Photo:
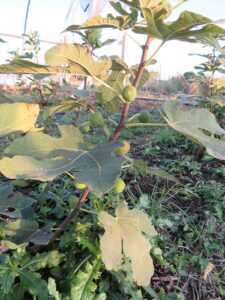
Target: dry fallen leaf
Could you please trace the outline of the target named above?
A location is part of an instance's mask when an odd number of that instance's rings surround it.
[[[107,269],[110,270],[121,264],[122,254],[122,250],[125,255],[131,259],[132,271],[134,280],[139,285],[145,286],[149,285],[150,280],[154,273],[154,267],[150,253],[151,245],[147,239],[143,236],[142,232],[150,236],[153,236],[157,234],[148,217],[145,213],[135,208],[128,211],[127,205],[124,203],[117,206],[116,211],[116,216],[115,218],[103,211],[99,213],[99,220],[102,224],[105,230],[104,234],[100,239],[100,246],[102,253],[102,259]]]

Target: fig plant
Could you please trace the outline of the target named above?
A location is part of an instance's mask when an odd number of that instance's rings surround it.
[[[132,117],[128,118],[129,109],[136,98],[137,91],[144,85],[148,78],[149,72],[147,67],[155,62],[154,58],[163,45],[168,41],[173,40],[195,43],[206,41],[213,43],[216,37],[225,35],[225,30],[217,26],[210,19],[195,13],[187,11],[182,12],[176,21],[171,22],[167,21],[174,8],[165,0],[121,0],[111,3],[117,15],[105,17],[96,16],[80,25],[71,25],[65,31],[93,33],[95,29],[109,28],[129,33],[145,35],[146,39],[145,45],[141,46],[142,54],[139,64],[129,67],[124,61],[117,57],[94,59],[88,46],[76,44],[60,44],[48,50],[45,55],[46,64],[42,65],[20,59],[16,59],[6,64],[0,65],[0,73],[9,74],[74,74],[82,76],[91,76],[99,85],[96,97],[102,106],[107,109],[121,111],[119,121],[114,127],[113,132],[108,129],[106,120],[97,109],[89,109],[90,114],[89,123],[94,127],[104,128],[108,141],[89,148],[79,128],[71,125],[58,125],[59,137],[51,136],[35,125],[39,114],[39,106],[35,104],[20,103],[10,104],[1,104],[0,136],[2,137],[17,131],[25,133],[16,137],[3,151],[0,163],[0,172],[6,177],[12,179],[29,179],[43,181],[51,181],[58,176],[65,173],[74,178],[76,188],[84,190],[74,208],[53,234],[49,226],[39,229],[37,222],[30,220],[25,220],[22,213],[18,214],[14,221],[6,225],[8,234],[3,243],[5,247],[14,248],[30,241],[39,245],[54,241],[73,219],[81,208],[89,193],[93,193],[101,196],[113,189],[120,194],[126,185],[120,177],[123,169],[128,167],[139,168],[146,172],[177,182],[176,178],[162,170],[148,166],[144,161],[135,160],[128,156],[130,146],[128,142],[119,140],[121,132],[126,126],[160,126],[161,124],[150,123],[151,119],[149,112],[144,111],[137,116],[140,123],[132,123]],[[103,260],[108,271],[121,264],[122,253],[131,259],[131,265],[135,281],[141,285],[148,285],[154,271],[150,253],[151,245],[143,232],[148,236],[154,236],[156,232],[147,216],[136,208],[129,210],[126,204],[122,203],[116,208],[116,219],[106,212],[100,212],[99,221],[105,229],[105,234],[101,237],[100,244]],[[218,159],[225,160],[225,142],[218,138],[225,134],[225,130],[219,126],[213,114],[205,109],[198,109],[191,111],[183,112],[175,100],[166,104],[164,112],[167,124],[195,140],[206,148],[209,153]],[[84,107],[88,109],[88,99],[84,100],[85,96],[77,94],[61,104],[60,112],[69,110],[84,101]],[[153,39],[159,39],[161,43],[153,53],[149,56],[149,48]],[[50,113],[54,114],[58,110],[53,108]],[[120,4],[126,4],[126,9]],[[101,74],[106,74],[103,80]],[[84,128],[82,123],[80,129]]]
[[[206,59],[206,61],[194,67],[196,68],[197,74],[193,72],[188,72],[184,73],[184,76],[188,82],[198,82],[201,84],[205,84],[206,88],[204,88],[209,90],[209,96],[215,96],[219,94],[221,95],[224,91],[225,87],[225,83],[223,78],[219,79],[215,78],[216,73],[219,74],[224,74],[225,72],[225,65],[224,61],[225,55],[219,51],[221,49],[217,49],[216,46],[210,46],[210,48],[211,52],[206,54],[190,54],[192,55],[196,55],[202,57]]]

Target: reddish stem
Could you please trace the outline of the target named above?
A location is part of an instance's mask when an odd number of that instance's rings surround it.
[[[148,37],[146,41],[145,45],[143,48],[142,56],[141,59],[137,74],[133,83],[133,86],[137,89],[142,75],[144,70],[146,59],[147,61],[147,56],[150,43],[152,39],[151,37]],[[115,141],[118,139],[119,135],[125,124],[127,116],[129,110],[130,104],[129,102],[128,102],[124,104],[123,109],[119,123],[112,135],[110,136],[109,140],[111,141]]]
[[[137,89],[143,72],[145,67],[145,65],[147,58],[149,46],[152,40],[152,38],[151,37],[147,37],[147,39],[145,45],[144,45],[142,54],[141,61],[139,65],[138,71],[135,79],[133,83],[133,86]]]
[[[128,102],[124,104],[123,109],[120,120],[118,124],[118,125],[113,133],[110,137],[109,140],[112,141],[116,141],[118,138],[122,129],[123,129],[126,119],[129,109],[130,105],[130,103]]]
[[[80,208],[82,207],[83,203],[86,199],[90,191],[87,187],[81,196],[80,200],[74,208],[66,218],[60,225],[58,229],[53,236],[51,241],[54,241],[69,224],[72,220],[77,214]],[[138,70],[137,74],[133,83],[133,86],[137,89],[144,69],[147,58],[148,50],[150,43],[152,39],[151,37],[148,37],[146,41],[144,48],[143,46],[143,51],[140,64]],[[124,105],[120,120],[118,124],[118,125],[109,139],[111,141],[116,141],[118,138],[122,129],[123,129],[126,120],[130,105],[127,101]]]
[[[52,241],[54,241],[61,233],[63,231],[66,229],[72,220],[77,214],[80,208],[82,207],[83,203],[86,199],[90,191],[87,187],[82,194],[79,200],[79,201],[74,208],[69,214],[66,218],[60,225],[58,229],[59,230],[56,230],[51,240]]]

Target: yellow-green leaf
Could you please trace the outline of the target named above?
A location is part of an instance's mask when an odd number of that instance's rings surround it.
[[[165,42],[169,40],[177,40],[189,42],[200,42],[204,41],[211,42],[216,35],[225,36],[225,30],[217,25],[213,24],[212,25],[213,21],[199,14],[192,12],[186,11],[182,12],[177,20],[169,23],[164,21],[164,17],[159,17],[158,12],[154,11],[154,10],[151,6],[147,5],[145,0],[139,0],[145,20],[147,24],[142,26],[135,26],[134,31],[138,33],[146,34],[153,37],[161,40]]]
[[[52,66],[58,66],[68,64],[70,68],[71,73],[82,75],[98,76],[99,75],[106,72],[110,68],[112,63],[110,59],[104,59],[101,61],[95,62],[90,53],[87,47],[82,46],[78,44],[61,44],[56,46],[55,46],[50,49],[45,53],[45,57],[46,63]]]
[[[68,68],[43,65],[41,65],[28,61],[20,59],[15,59],[9,63],[0,65],[0,73],[3,74],[49,74],[66,73],[70,73],[70,71]]]
[[[14,179],[33,179],[45,181],[53,180],[57,176],[66,172],[73,170],[78,181],[87,185],[90,190],[96,194],[100,194],[108,192],[114,186],[116,179],[121,173],[121,166],[124,161],[124,157],[117,157],[113,155],[117,148],[121,146],[121,142],[109,142],[101,145],[96,148],[90,150],[86,149],[83,143],[82,135],[78,129],[72,126],[63,125],[59,126],[61,137],[53,137],[41,132],[32,132],[22,137],[15,140],[9,147],[5,149],[4,154],[11,157],[3,157],[0,161],[0,171],[6,177]]]
[[[79,25],[72,25],[66,28],[66,31],[70,31],[74,32],[74,31],[86,29],[101,28],[121,28],[123,25],[123,18],[114,19],[112,18],[105,18],[101,16],[94,16],[94,17],[84,22],[83,24]]]
[[[102,259],[107,269],[110,270],[121,264],[122,254],[122,250],[125,255],[131,259],[132,269],[134,281],[141,285],[145,286],[149,285],[151,277],[154,273],[154,268],[150,253],[151,245],[146,237],[144,237],[142,233],[152,236],[157,234],[148,217],[145,213],[135,208],[130,210],[128,209],[126,204],[124,203],[117,206],[116,211],[116,218],[113,217],[104,211],[100,212],[98,218],[105,230],[104,234],[100,239],[100,246],[102,253]]]
[[[18,155],[24,155],[31,156],[38,159],[45,158],[53,151],[57,149],[58,150],[75,151],[79,150],[79,146],[83,143],[83,138],[81,132],[75,127],[71,125],[59,125],[58,127],[61,135],[60,137],[54,137],[46,134],[42,132],[29,132],[24,136],[15,140],[5,149],[4,154],[9,156]]]
[[[8,104],[0,104],[1,117],[0,120],[0,137],[16,131],[28,132],[29,131],[36,130],[35,125],[35,123],[39,114],[39,107],[37,104],[29,103],[16,103],[10,104],[6,103]]]
[[[214,135],[225,135],[225,130],[219,126],[214,115],[206,109],[194,109],[187,111],[181,111],[178,101],[169,101],[165,103],[164,110],[166,114],[165,119],[169,125],[178,131],[194,139],[198,142],[205,146],[209,154],[221,160],[225,160],[225,142],[215,137]]]

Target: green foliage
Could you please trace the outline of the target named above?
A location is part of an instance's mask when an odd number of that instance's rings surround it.
[[[24,55],[29,58],[34,59],[37,63],[38,61],[38,57],[40,50],[40,42],[39,35],[37,31],[32,31],[27,34],[23,34],[24,38],[25,36],[24,47],[24,51],[27,51]]]
[[[219,126],[216,120],[214,115],[207,110],[203,109],[198,109],[187,111],[181,111],[177,102],[173,101],[165,103],[164,109],[166,114],[165,119],[170,126],[192,138],[204,145],[207,149],[208,153],[219,159],[224,160],[225,158],[225,144],[223,141],[213,137],[212,135],[221,135],[225,134],[225,130]],[[211,135],[206,134],[203,130],[210,133]]]
[[[84,90],[70,89],[71,95],[40,111],[39,105],[31,103],[8,103],[12,100],[1,95],[1,109],[2,115],[0,123],[1,151],[0,170],[2,174],[1,180],[18,179],[29,179],[26,185],[0,185],[0,230],[1,244],[0,285],[3,299],[81,299],[103,300],[107,298],[114,300],[125,299],[184,299],[182,292],[173,292],[156,277],[149,285],[155,267],[158,277],[168,274],[169,282],[176,280],[178,290],[184,286],[182,279],[194,268],[194,279],[202,275],[210,260],[224,257],[223,237],[224,203],[223,168],[217,165],[211,170],[204,159],[203,149],[168,129],[157,131],[140,128],[132,128],[131,120],[138,117],[141,123],[147,123],[156,117],[147,111],[128,117],[127,112],[130,104],[124,102],[133,102],[137,93],[135,86],[142,89],[149,77],[149,72],[145,67],[156,62],[154,57],[165,42],[173,40],[214,44],[216,40],[225,36],[225,31],[207,18],[195,13],[185,11],[173,22],[166,21],[173,9],[167,1],[122,0],[111,3],[118,16],[95,17],[80,25],[71,25],[66,30],[78,33],[85,44],[60,44],[49,49],[45,55],[46,64],[42,65],[17,57],[9,63],[0,65],[0,74],[71,74],[83,77],[91,76],[95,80],[96,90]],[[213,157],[224,160],[224,129],[216,121],[214,115],[205,109],[181,110],[176,102],[168,101],[165,106],[165,119],[170,126],[204,146]],[[98,58],[93,54],[94,50],[114,40],[101,41],[102,28],[111,28],[143,34],[148,37],[140,63],[130,67],[118,57]],[[55,93],[56,86],[34,80],[34,92],[44,95],[43,101]],[[37,33],[29,35],[27,44],[37,57],[39,49]],[[131,137],[133,159],[127,156],[127,145],[117,141],[119,134]],[[152,55],[148,56],[147,49],[149,38],[161,39],[162,43]],[[217,281],[218,290],[206,297],[222,294],[220,265],[216,265],[214,274]],[[213,57],[211,64],[202,64],[198,70],[212,72],[221,67]],[[125,192],[117,195],[113,187],[120,181],[119,192],[125,185],[118,179],[122,175],[126,182]],[[55,230],[62,229],[63,235],[49,244],[53,236],[51,229],[54,223]],[[87,185],[83,195],[74,185],[74,181]],[[99,102],[93,107],[90,99],[95,91]],[[143,140],[138,140],[141,135],[154,139],[143,146]],[[79,207],[80,212],[68,227],[63,227],[74,215]],[[126,153],[119,157],[117,151],[125,146]],[[47,246],[43,251],[28,243]],[[110,109],[103,116],[98,107]],[[213,175],[218,182],[212,182],[205,179]],[[160,236],[153,237],[156,233],[154,226],[160,229]],[[109,111],[120,111],[120,117]],[[172,171],[180,176],[179,180],[172,175]],[[103,225],[105,232],[101,237],[102,230],[99,225]],[[154,174],[157,178],[150,178],[147,174]],[[90,191],[87,201],[83,198]],[[84,138],[78,127],[86,134]],[[123,9],[123,2],[129,8]],[[210,156],[210,164],[215,160]],[[76,117],[71,115],[76,110]],[[122,203],[125,199],[129,205]],[[169,181],[175,182],[174,187]],[[143,290],[139,285],[146,286]]]
[[[15,103],[13,104],[1,104],[1,107],[2,117],[0,121],[0,137],[16,131],[28,132],[29,131],[35,130],[35,126],[34,126],[38,116],[39,112],[39,108],[37,104]]]
[[[121,157],[113,157],[112,153],[120,146],[120,142],[111,143],[107,143],[98,148],[89,150],[84,148],[82,135],[78,129],[72,126],[60,126],[61,138],[52,137],[41,132],[30,132],[28,135],[16,140],[5,150],[5,154],[14,157],[10,158],[6,157],[1,160],[0,165],[0,169],[3,174],[10,178],[25,179],[29,178],[44,181],[51,180],[57,176],[73,169],[78,169],[75,176],[77,177],[78,181],[84,183],[96,193],[104,193],[112,188],[116,179],[120,173],[120,167],[125,159]],[[20,169],[15,168],[17,164],[21,165]],[[105,175],[110,169],[109,177]],[[74,138],[70,139],[72,135]]]
[[[97,76],[101,74],[106,72],[111,66],[111,59],[105,59],[99,62],[95,62],[87,48],[78,44],[62,44],[54,47],[50,49],[46,52],[45,57],[46,63],[52,66],[59,66],[63,64],[70,64],[70,72],[81,75]]]
[[[36,200],[30,197],[26,196],[21,193],[17,192],[18,193],[13,194],[13,186],[11,185],[5,185],[1,186],[0,187],[0,214],[6,216],[13,218],[20,218],[25,217],[31,215],[32,218],[32,210],[31,206],[36,202]]]
[[[212,40],[213,35],[224,35],[225,33],[224,29],[221,28],[216,25],[212,24],[211,20],[201,15],[192,12],[186,11],[181,13],[178,19],[169,24],[165,23],[163,17],[157,19],[157,15],[154,11],[151,6],[153,4],[145,4],[145,1],[140,1],[142,8],[142,12],[144,16],[147,26],[142,27],[138,26],[134,27],[134,31],[138,33],[145,34],[161,40],[165,42],[169,40],[178,40],[188,42],[199,42],[206,41],[208,42]],[[199,25],[201,27],[199,30]]]
[[[16,277],[18,277],[19,275],[20,280],[19,284],[21,291],[20,289],[20,294],[21,298],[19,299],[22,299],[25,291],[29,291],[30,294],[34,296],[38,299],[50,299],[47,293],[47,283],[42,279],[40,274],[35,272],[31,272],[31,271],[16,267],[11,265],[10,262],[1,264],[0,269],[0,284],[2,292],[2,296],[12,296],[12,300],[15,295],[13,297],[13,287]]]
[[[48,280],[48,284],[47,288],[48,288],[49,295],[54,297],[55,300],[61,300],[61,297],[59,293],[56,288],[56,283],[54,279],[53,278],[49,278]]]
[[[30,262],[31,268],[32,270],[37,271],[41,269],[57,267],[65,259],[65,255],[56,250],[52,250],[48,252],[38,253],[32,258]]]
[[[40,245],[44,245],[48,244],[52,237],[52,233],[50,232],[51,226],[52,225],[47,225],[47,226],[40,229],[38,223],[33,220],[19,219],[15,221],[12,221],[6,225],[5,225],[4,229],[6,234],[9,238],[1,243],[6,246],[10,249],[14,249],[29,242],[33,242],[35,244]]]
[[[92,299],[94,300],[96,295],[95,292],[97,288],[97,286],[94,282],[94,280],[96,280],[100,277],[101,273],[99,271],[100,265],[101,267],[101,262],[100,258],[97,258],[91,263],[88,261],[85,265],[84,271],[79,270],[78,274],[74,275],[71,279],[71,287],[70,296],[72,300],[87,300]]]
[[[101,127],[104,126],[105,123],[102,115],[100,112],[95,112],[95,113],[91,115],[90,120],[91,125],[93,126],[97,126]]]
[[[67,68],[51,66],[37,64],[26,60],[20,59],[16,59],[14,60],[13,60],[9,63],[0,65],[0,73],[3,74],[51,74],[66,73],[70,73],[70,70]]]

